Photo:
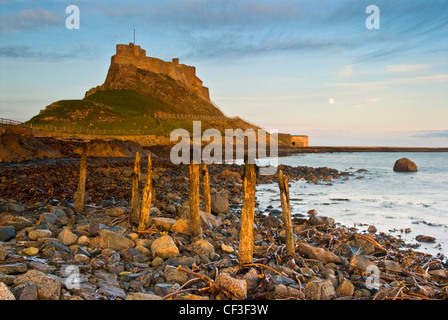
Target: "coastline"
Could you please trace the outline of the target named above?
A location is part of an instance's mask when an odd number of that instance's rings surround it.
[[[355,146],[311,146],[307,147],[297,147],[297,153],[329,153],[352,152],[448,152],[448,148],[442,147],[377,147]]]
[[[154,178],[156,197],[151,211],[152,227],[149,233],[139,234],[128,218],[132,167],[132,159],[92,158],[89,162],[87,189],[89,200],[83,214],[73,213],[72,197],[77,181],[78,161],[50,162],[37,165],[11,167],[2,171],[2,228],[14,228],[14,236],[2,242],[2,279],[20,299],[24,293],[22,283],[30,272],[48,280],[42,273],[51,274],[60,281],[54,284],[55,294],[53,298],[62,300],[151,299],[257,299],[339,300],[446,299],[447,262],[433,256],[415,251],[399,239],[384,233],[359,234],[354,229],[339,225],[333,218],[311,213],[307,217],[293,216],[296,253],[293,259],[285,254],[283,222],[279,210],[255,214],[254,264],[242,267],[237,260],[241,200],[242,166],[225,164],[209,166],[214,202],[216,208],[212,215],[203,215],[204,238],[200,244],[179,229],[173,227],[176,222],[188,219],[188,166],[174,165],[162,159],[153,160]],[[281,166],[281,170],[293,180],[300,177],[311,182],[330,174],[338,179],[348,177],[347,173],[328,168],[314,168]],[[156,240],[167,237],[171,238],[179,253],[172,257],[158,255],[153,245]],[[69,265],[77,266],[84,284],[79,289],[67,287],[67,276],[61,267]],[[183,292],[180,287],[202,275],[209,277],[217,289],[228,285],[225,291],[211,291],[202,283],[196,283]],[[260,177],[259,183],[276,183],[276,175]],[[371,278],[365,273],[374,266],[379,273],[377,278]],[[227,274],[225,283],[215,282],[218,274]],[[103,278],[110,279],[108,285],[104,285]],[[105,241],[110,235],[114,242]],[[146,173],[144,161],[141,170]]]

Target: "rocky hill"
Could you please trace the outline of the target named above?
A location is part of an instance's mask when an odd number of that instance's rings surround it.
[[[50,126],[55,127],[64,132],[110,134],[153,134],[167,137],[173,129],[183,128],[191,132],[193,120],[201,120],[202,129],[215,128],[222,131],[227,128],[239,128],[244,129],[257,127],[238,118],[229,118],[210,101],[208,89],[202,85],[202,81],[196,76],[194,67],[179,64],[178,58],[168,62],[146,56],[146,52],[139,47],[132,45],[117,45],[117,53],[112,57],[110,67],[104,84],[89,90],[82,100],[63,100],[55,102],[48,106],[37,115],[27,122],[35,128]]]

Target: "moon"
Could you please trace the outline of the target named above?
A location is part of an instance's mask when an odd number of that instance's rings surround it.
[[[335,103],[335,99],[333,98],[329,98],[329,100],[328,100],[330,104],[334,104]]]

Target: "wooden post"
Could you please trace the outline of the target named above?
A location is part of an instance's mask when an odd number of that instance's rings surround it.
[[[189,167],[190,187],[189,201],[190,209],[190,223],[191,233],[194,238],[202,238],[202,233],[201,222],[199,214],[199,185],[199,164],[192,160]]]
[[[293,230],[291,216],[290,198],[289,194],[288,177],[280,170],[279,169],[278,178],[278,182],[280,190],[280,195],[282,211],[282,221],[283,219],[286,235],[286,250],[288,255],[294,256],[295,248],[293,234]]]
[[[78,213],[81,213],[84,209],[85,193],[85,189],[87,170],[87,146],[88,145],[84,144],[81,157],[80,170],[79,176],[78,187],[75,196],[75,206],[74,211]]]
[[[210,184],[210,180],[209,173],[207,167],[208,166],[204,163],[202,164],[203,184],[203,188],[204,192],[203,196],[204,202],[204,211],[207,212],[211,213],[211,199]]]
[[[136,156],[134,162],[134,168],[132,176],[132,187],[131,210],[131,220],[135,222],[139,222],[140,208],[141,203],[140,196],[140,157],[139,152],[136,152]]]
[[[139,230],[142,231],[147,230],[149,226],[150,213],[150,209],[152,201],[153,195],[153,173],[151,157],[151,153],[149,153],[148,158],[148,165],[146,181],[145,186],[143,190],[143,194],[140,213],[139,224]]]
[[[254,220],[255,202],[256,180],[256,171],[255,164],[250,164],[246,161],[244,170],[243,193],[243,201],[241,215],[241,225],[238,256],[240,264],[252,263],[254,242]]]

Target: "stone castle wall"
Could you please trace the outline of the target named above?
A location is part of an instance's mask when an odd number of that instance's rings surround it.
[[[141,69],[156,73],[167,75],[180,82],[203,99],[210,102],[209,89],[203,86],[203,82],[196,75],[196,68],[192,66],[189,66],[179,63],[179,59],[175,58],[170,62],[155,58],[146,56],[146,51],[139,46],[130,43],[129,45],[119,44],[116,47],[116,53],[111,60],[111,66],[115,64],[122,65],[133,65]]]

